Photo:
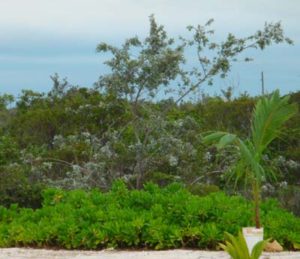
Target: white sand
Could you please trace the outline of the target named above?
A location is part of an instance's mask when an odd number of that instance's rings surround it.
[[[83,258],[92,259],[163,259],[207,259],[220,258],[229,259],[229,257],[226,253],[222,252],[207,251],[191,250],[178,250],[156,251],[95,251],[79,251],[74,250],[70,251],[62,250],[31,249],[16,248],[8,248],[4,249],[0,249],[0,258],[3,259],[72,259],[85,259]],[[300,259],[300,252],[283,252],[281,253],[264,253],[261,259]]]

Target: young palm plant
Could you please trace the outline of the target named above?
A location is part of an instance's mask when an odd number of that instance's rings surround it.
[[[282,133],[284,123],[292,117],[297,111],[297,105],[289,103],[289,96],[281,98],[278,89],[269,97],[264,97],[259,100],[256,105],[252,116],[251,125],[251,130],[249,138],[245,140],[240,139],[237,135],[225,132],[214,132],[204,137],[204,143],[211,144],[216,143],[216,147],[219,149],[229,146],[235,146],[239,156],[239,172],[236,172],[236,180],[243,178],[246,183],[250,183],[252,190],[252,195],[254,203],[255,217],[255,222],[256,228],[260,228],[260,213],[259,209],[261,196],[261,184],[267,176],[266,171],[263,165],[263,157],[270,143]]]
[[[251,254],[248,250],[247,245],[244,237],[240,231],[237,237],[235,237],[229,233],[225,233],[226,240],[225,244],[220,244],[220,247],[230,255],[232,259],[259,259],[267,242],[269,242],[267,240],[258,242],[254,247],[251,252]]]

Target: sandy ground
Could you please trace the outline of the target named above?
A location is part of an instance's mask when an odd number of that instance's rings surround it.
[[[105,259],[207,259],[220,258],[229,259],[229,256],[223,252],[204,251],[190,250],[179,250],[157,251],[88,251],[75,251],[57,250],[35,249],[8,248],[6,249],[0,249],[0,258],[3,259],[72,259],[94,259],[98,258]],[[300,252],[283,252],[281,253],[264,253],[261,259],[300,259]]]

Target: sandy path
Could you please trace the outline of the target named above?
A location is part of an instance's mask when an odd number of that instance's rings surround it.
[[[229,256],[223,252],[200,251],[194,250],[180,250],[158,251],[75,251],[57,250],[35,249],[6,248],[8,249],[0,249],[0,258],[3,259],[72,259],[94,259],[98,258],[105,259],[207,259],[220,258],[229,259]],[[264,253],[261,259],[300,259],[300,252],[283,252],[281,253]]]

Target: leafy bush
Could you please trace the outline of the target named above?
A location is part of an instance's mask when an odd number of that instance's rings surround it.
[[[285,247],[292,250],[295,245],[300,243],[300,227],[299,223],[300,223],[299,219],[292,214],[286,211],[281,209],[277,200],[271,199],[262,204],[263,224],[265,233],[268,237],[272,237]]]
[[[7,207],[14,203],[18,203],[20,206],[36,208],[41,206],[41,201],[42,197],[41,194],[42,188],[41,184],[36,183],[30,180],[26,168],[22,167],[17,164],[12,164],[7,166],[0,166],[0,205]]]
[[[43,192],[43,208],[34,210],[13,205],[8,209],[0,206],[0,247],[22,246],[47,247],[58,247],[70,249],[100,249],[109,247],[124,248],[150,248],[161,249],[183,247],[216,249],[219,242],[224,241],[224,231],[237,235],[240,227],[251,225],[251,204],[241,197],[235,196],[228,196],[220,192],[204,197],[195,196],[190,193],[179,184],[173,184],[161,189],[155,184],[146,184],[143,190],[135,190],[129,191],[122,182],[116,182],[110,192],[102,193],[97,190],[87,192],[82,190],[66,191],[55,189],[49,189]],[[279,208],[278,204],[272,200],[262,204],[262,217],[267,236],[278,240],[288,248],[294,243],[299,243],[300,235],[300,219]]]

